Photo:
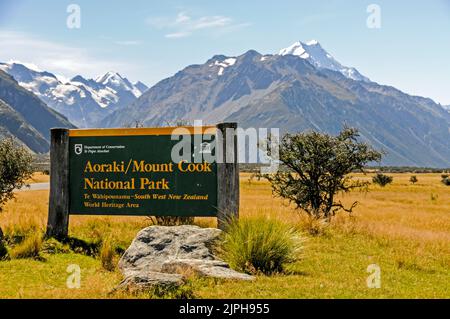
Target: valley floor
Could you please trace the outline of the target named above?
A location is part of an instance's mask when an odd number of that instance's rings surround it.
[[[312,235],[308,232],[319,225],[311,225],[308,220],[286,203],[272,196],[268,182],[249,179],[249,174],[241,174],[241,219],[259,215],[280,219],[301,229],[306,239],[303,257],[289,269],[289,274],[269,276],[258,276],[255,282],[228,282],[195,278],[191,283],[196,298],[450,298],[450,188],[440,183],[440,174],[416,174],[419,181],[414,186],[409,183],[410,174],[388,174],[394,176],[394,183],[384,188],[371,185],[368,193],[354,192],[340,197],[345,204],[355,200],[360,202],[352,216],[342,212],[328,227],[319,226],[320,235]],[[70,252],[66,253],[46,254],[40,259],[16,259],[0,262],[0,298],[130,298],[134,296],[121,294],[109,294],[122,278],[118,270],[108,271],[103,268],[100,259],[83,254]],[[116,217],[72,216],[70,223],[70,236],[93,243],[108,237],[119,252],[126,249],[138,231],[151,224],[150,218],[141,217]],[[47,217],[48,190],[32,190],[17,193],[17,199],[9,202],[0,216],[0,226],[7,235],[17,237],[44,229]],[[81,267],[81,288],[71,290],[65,285],[69,275],[67,268],[71,263]],[[368,288],[366,282],[369,275],[367,269],[370,264],[377,264],[381,270],[381,288]],[[199,219],[195,222],[201,226],[215,226],[214,219]],[[37,182],[46,182],[46,178],[40,175]],[[368,176],[358,175],[358,178],[372,178]]]

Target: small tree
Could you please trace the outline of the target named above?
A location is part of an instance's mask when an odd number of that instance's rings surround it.
[[[416,176],[414,175],[410,177],[409,181],[413,184],[416,184],[414,183],[418,182],[418,180]]]
[[[273,193],[277,196],[285,198],[294,203],[297,208],[316,218],[326,218],[327,220],[339,210],[350,212],[358,203],[354,202],[349,208],[345,208],[341,202],[334,199],[335,195],[340,192],[346,192],[358,188],[365,187],[370,183],[362,181],[355,181],[348,174],[354,171],[364,172],[364,168],[367,163],[381,160],[382,154],[366,144],[356,141],[359,135],[357,130],[352,128],[346,128],[337,136],[333,136],[316,132],[312,132],[284,135],[279,148],[279,159],[285,169],[281,170],[274,174],[261,175],[271,182]]]
[[[14,189],[20,188],[26,184],[26,180],[31,177],[32,171],[32,157],[28,150],[23,147],[16,144],[13,139],[7,138],[0,141],[0,212],[2,207],[6,202],[14,197]]]
[[[448,186],[450,186],[450,177],[444,177],[446,178],[442,178],[441,182],[445,185]]]
[[[2,207],[6,202],[14,197],[14,191],[16,188],[20,188],[25,185],[25,181],[32,175],[32,156],[25,148],[17,145],[11,137],[0,141],[0,212],[2,211]],[[0,229],[0,258],[3,250],[1,241],[3,236],[1,228]]]
[[[388,183],[389,184],[393,182],[393,177],[391,176],[385,175],[381,173],[377,173],[372,179],[373,183],[380,185],[381,187],[385,187]]]

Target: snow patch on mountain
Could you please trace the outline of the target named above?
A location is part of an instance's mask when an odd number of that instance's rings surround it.
[[[222,61],[218,61],[216,60],[213,65],[215,66],[219,66],[218,75],[219,76],[223,75],[225,68],[232,66],[236,63],[237,59],[235,58],[227,58]]]
[[[42,72],[42,71],[38,66],[33,63],[22,62],[18,60],[16,60],[10,59],[7,64],[18,64],[22,65],[31,70],[37,72]]]
[[[131,83],[127,78],[123,77],[118,73],[110,71],[94,79],[86,79],[80,75],[75,76],[70,80],[66,79],[62,80],[50,72],[41,71],[36,67],[30,68],[25,64],[13,62],[0,63],[0,69],[10,74],[21,86],[35,94],[48,105],[58,111],[67,116],[72,123],[80,127],[87,127],[92,126],[102,113],[109,113],[121,106],[126,106],[144,93],[149,88],[141,82]]]
[[[323,49],[319,42],[315,40],[312,40],[305,43],[298,41],[286,48],[280,50],[278,54],[281,55],[294,55],[306,60],[312,64],[317,68],[326,69],[339,72],[348,78],[359,81],[370,82],[368,78],[359,73],[355,68],[344,66],[337,61],[333,56]]]

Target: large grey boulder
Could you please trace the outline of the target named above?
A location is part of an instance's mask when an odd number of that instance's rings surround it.
[[[140,231],[120,260],[119,267],[125,278],[119,287],[136,288],[148,288],[154,286],[178,286],[184,284],[184,278],[191,275],[203,276],[234,280],[254,280],[253,276],[237,272],[229,268],[228,264],[217,257],[214,252],[214,247],[223,231],[213,228],[202,228],[191,225],[182,226],[151,226]]]

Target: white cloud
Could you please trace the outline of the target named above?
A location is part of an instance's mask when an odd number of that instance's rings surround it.
[[[115,70],[125,72],[133,68],[130,64],[119,61],[109,60],[102,58],[97,58],[88,53],[86,49],[77,47],[72,47],[59,43],[41,39],[26,33],[11,31],[0,31],[0,47],[3,48],[0,52],[0,61],[16,60],[23,61],[34,66],[36,68],[56,73],[68,78],[81,73],[83,76],[94,77],[104,73],[108,70]]]
[[[209,16],[205,16],[194,18],[189,15],[185,12],[179,12],[175,18],[161,17],[154,17],[147,19],[147,24],[159,30],[165,30],[169,33],[164,34],[166,38],[181,38],[193,35],[195,33],[201,30],[212,30],[223,33],[229,30],[233,30],[249,26],[249,23],[236,23],[232,18],[219,15]]]
[[[12,64],[12,63],[21,64],[25,66],[29,69],[33,70],[34,71],[41,72],[44,70],[41,70],[38,66],[33,63],[25,62],[18,60],[14,59],[10,59],[6,62]]]
[[[181,38],[190,36],[192,34],[189,32],[182,32],[184,31],[181,32],[169,33],[164,36],[167,38]]]
[[[118,45],[127,46],[133,46],[142,44],[142,42],[141,41],[131,40],[126,40],[122,41],[115,41],[114,43]]]
[[[232,22],[232,19],[227,17],[219,16],[215,16],[207,17],[209,16],[205,17],[202,17],[197,20],[192,24],[192,28],[195,30],[199,29],[212,28],[229,26]]]

